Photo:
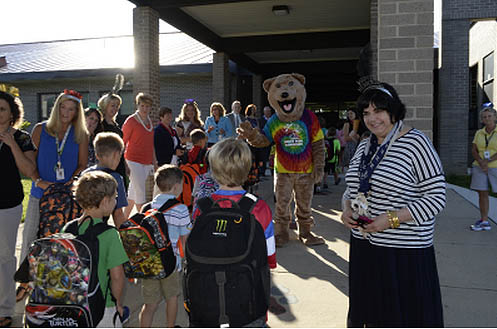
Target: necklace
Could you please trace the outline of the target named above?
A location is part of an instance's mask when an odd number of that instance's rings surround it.
[[[138,112],[139,111],[135,112],[136,116],[138,120],[147,132],[151,132],[153,130],[153,126],[150,117],[147,115],[148,122],[150,126],[150,128],[147,128],[147,127],[141,118]]]

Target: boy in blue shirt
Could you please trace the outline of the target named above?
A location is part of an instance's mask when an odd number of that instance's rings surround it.
[[[119,228],[120,226],[126,219],[124,215],[124,208],[128,205],[126,192],[124,182],[122,177],[119,173],[115,171],[120,161],[124,148],[124,142],[118,134],[111,132],[102,132],[97,134],[94,140],[94,147],[97,160],[97,164],[86,169],[83,173],[98,170],[104,171],[110,174],[117,181],[117,201],[115,209],[112,212],[112,217],[116,228]]]
[[[166,301],[166,309],[167,327],[174,327],[178,309],[178,298],[180,291],[179,277],[178,273],[181,269],[181,260],[179,244],[184,246],[188,235],[190,231],[190,217],[188,209],[185,204],[179,204],[174,207],[164,212],[164,217],[167,223],[168,227],[169,238],[173,246],[174,252],[176,256],[176,270],[166,278],[160,279],[142,279],[142,295],[144,302],[142,309],[139,316],[141,328],[151,327],[154,315],[160,302],[164,298]],[[153,209],[158,209],[167,201],[178,197],[181,193],[183,189],[183,173],[177,166],[167,164],[160,167],[155,174],[155,182],[161,192],[154,199],[151,205]]]

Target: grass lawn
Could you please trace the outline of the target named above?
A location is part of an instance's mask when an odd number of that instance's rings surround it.
[[[22,177],[22,183],[24,192],[23,207],[23,213],[21,222],[24,222],[30,193],[31,185],[32,182],[31,179]]]
[[[446,176],[446,178],[447,183],[448,183],[470,189],[471,177],[472,176],[466,175],[450,175]],[[490,196],[497,197],[497,193],[490,192]]]

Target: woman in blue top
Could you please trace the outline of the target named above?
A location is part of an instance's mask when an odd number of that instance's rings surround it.
[[[210,111],[211,116],[207,118],[204,125],[204,129],[207,133],[208,139],[208,147],[210,147],[220,140],[232,135],[232,126],[230,121],[224,116],[226,111],[224,107],[221,103],[215,102],[211,104]]]
[[[37,149],[35,153],[36,159],[36,169],[31,177],[33,182],[25,220],[21,253],[21,259],[26,258],[31,242],[36,238],[39,225],[39,201],[46,188],[53,183],[58,182],[64,183],[71,180],[87,167],[88,157],[88,134],[85,122],[85,117],[80,94],[73,90],[65,90],[57,98],[48,120],[37,124],[34,128],[32,134],[32,140]],[[23,298],[25,294],[22,290],[18,292],[18,300]]]

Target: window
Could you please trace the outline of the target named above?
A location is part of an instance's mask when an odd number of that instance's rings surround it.
[[[43,121],[48,119],[52,110],[56,100],[59,95],[59,93],[46,93],[44,94],[39,94],[39,121]],[[83,106],[84,108],[88,106],[89,100],[89,93],[87,92],[80,92],[83,98]]]
[[[494,72],[494,56],[493,52],[483,58],[483,92],[482,103],[489,102],[493,102],[493,94]]]

